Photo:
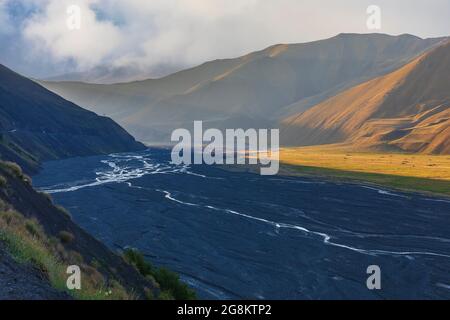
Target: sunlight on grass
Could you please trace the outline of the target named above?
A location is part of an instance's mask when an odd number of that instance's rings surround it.
[[[111,282],[107,286],[101,274],[92,267],[82,264],[82,290],[77,290],[69,291],[66,286],[67,276],[66,271],[68,265],[80,263],[80,261],[64,261],[60,256],[61,251],[65,251],[63,247],[56,239],[48,239],[41,226],[34,219],[26,219],[19,213],[12,210],[0,211],[0,241],[6,244],[8,250],[15,259],[21,263],[30,263],[46,275],[51,285],[57,290],[66,292],[74,298],[82,300],[125,300],[134,298],[132,294],[128,294],[122,286],[116,282]],[[81,256],[70,253],[64,252],[67,257],[75,257],[79,260]]]
[[[450,195],[450,156],[413,154],[375,153],[350,152],[327,146],[319,147],[287,148],[281,150],[280,155],[281,163],[299,174],[303,174],[360,180],[402,189],[424,191]]]

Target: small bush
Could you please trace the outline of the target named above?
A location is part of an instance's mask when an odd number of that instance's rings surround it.
[[[153,268],[150,263],[146,262],[144,257],[138,250],[134,249],[126,249],[124,253],[124,257],[126,261],[130,264],[134,265],[141,274],[145,276],[152,275],[153,273]]]
[[[101,289],[104,283],[104,278],[102,274],[95,268],[91,266],[82,263],[81,268],[85,275],[89,278],[89,282],[93,283],[95,288]]]
[[[59,238],[63,244],[69,244],[73,242],[75,238],[75,236],[71,233],[67,231],[62,231],[58,233]]]
[[[23,222],[23,217],[18,213],[14,211],[7,211],[1,213],[0,217],[4,222],[5,220],[6,225],[10,226],[11,225],[15,225]]]
[[[137,249],[127,249],[124,253],[124,257],[127,262],[135,266],[140,273],[145,277],[151,276],[159,285],[162,291],[158,299],[169,300],[196,300],[196,293],[184,283],[180,279],[177,273],[171,271],[165,268],[154,268],[150,263],[146,262],[144,257]]]
[[[39,192],[39,194],[46,198],[49,203],[53,203],[53,200],[50,194],[43,192]]]
[[[65,216],[69,218],[71,220],[72,220],[72,216],[70,212],[68,210],[61,206],[57,205],[56,207],[60,213],[61,213]]]
[[[42,227],[39,224],[36,220],[26,220],[25,223],[25,227],[29,234],[32,236],[37,238],[41,238],[43,233]]]
[[[0,211],[6,211],[8,207],[6,203],[1,199],[0,200]]]
[[[160,300],[175,300],[170,291],[166,290],[161,292],[158,298]]]
[[[11,174],[16,177],[22,180],[26,183],[30,185],[32,184],[32,178],[24,174],[20,166],[17,164],[13,162],[5,161],[0,161],[0,166],[6,170]]]
[[[7,183],[7,179],[3,176],[0,176],[0,187],[6,187]]]
[[[156,280],[152,275],[148,275],[144,277],[151,283],[154,288],[160,289],[160,285],[159,284]]]
[[[101,268],[101,264],[98,260],[94,258],[93,260],[92,258],[91,264],[94,268],[99,269]]]
[[[146,287],[144,289],[145,296],[147,300],[153,300],[155,299],[154,294],[152,290]]]
[[[54,256],[59,256],[62,260],[67,261],[69,260],[69,255],[65,248],[61,243],[59,239],[56,239],[56,241],[54,245],[52,247],[52,252],[56,255]]]
[[[1,162],[2,167],[9,171],[12,174],[17,177],[22,178],[23,174],[21,167],[15,163],[7,161],[3,161],[5,162]]]
[[[32,178],[30,176],[23,174],[21,177],[24,182],[30,186],[32,185]]]
[[[68,258],[67,260],[72,264],[80,265],[84,263],[84,259],[82,255],[78,252],[74,251],[70,251],[69,253],[68,251]]]
[[[154,275],[155,278],[158,282],[163,290],[166,289],[170,292],[175,299],[180,300],[192,300],[196,299],[196,293],[184,283],[180,279],[178,274],[165,268],[159,268]]]

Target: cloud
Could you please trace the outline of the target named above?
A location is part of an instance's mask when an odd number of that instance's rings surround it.
[[[27,20],[23,31],[24,37],[32,42],[35,48],[44,52],[48,52],[58,61],[69,59],[73,59],[80,68],[88,68],[96,65],[111,55],[121,44],[123,35],[120,29],[115,26],[112,22],[106,21],[99,21],[91,6],[99,2],[94,0],[53,0],[47,2],[42,11],[40,11],[30,16]],[[73,29],[69,28],[68,22],[72,15],[77,13],[66,11],[73,5],[80,7],[80,29]]]
[[[330,37],[342,32],[353,32],[366,33],[371,31],[366,29],[367,7],[373,0],[348,0],[342,1],[320,0],[126,0],[23,0],[21,2],[39,8],[24,18],[21,28],[22,36],[27,42],[26,49],[31,45],[36,56],[51,56],[54,65],[60,65],[62,69],[71,69],[85,70],[99,65],[130,66],[144,70],[157,69],[161,66],[191,66],[209,60],[239,56],[278,43],[305,42]],[[377,0],[382,10],[383,28],[380,32],[398,34],[407,32],[422,36],[434,36],[450,34],[450,27],[446,14],[450,9],[449,0],[431,0],[425,3],[418,0]],[[67,7],[74,4],[81,7],[82,30],[68,30],[67,25]],[[8,19],[2,8],[5,2],[12,2],[16,0],[0,0],[0,25]]]
[[[282,0],[241,0],[230,4],[230,0],[153,0],[149,1],[135,0],[122,1],[100,0],[91,4],[101,16],[116,22],[117,30],[121,35],[121,44],[116,47],[114,52],[109,58],[107,63],[118,66],[135,65],[145,68],[151,68],[160,65],[193,65],[212,59],[234,57],[281,42],[297,42],[337,35],[342,20],[333,22],[328,13],[341,14],[341,18],[349,13],[349,9],[332,3],[320,8],[312,1]],[[359,31],[365,27],[365,8],[361,7],[359,15],[361,21]],[[84,37],[95,37],[92,32]]]
[[[233,57],[280,42],[293,42],[306,41],[334,35],[338,32],[330,25],[324,29],[324,21],[317,17],[320,13],[313,1],[281,0],[241,0],[230,4],[230,0],[129,0],[125,1],[109,0],[45,0],[40,3],[41,9],[26,19],[23,34],[41,54],[50,54],[56,62],[73,61],[80,70],[103,64],[118,66],[133,66],[148,70],[163,65],[190,66],[209,60],[219,58]],[[67,7],[75,4],[81,8],[82,29],[74,31],[67,28]],[[344,12],[339,5],[331,4],[327,7],[335,12]],[[25,0],[36,4],[37,0]],[[361,10],[362,17],[366,12]]]
[[[12,31],[10,19],[6,9],[6,0],[0,0],[0,35],[9,33]]]

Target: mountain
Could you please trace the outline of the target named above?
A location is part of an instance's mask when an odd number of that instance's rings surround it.
[[[113,252],[74,223],[66,210],[54,204],[50,196],[34,190],[30,179],[15,162],[21,164],[28,174],[36,172],[41,161],[68,157],[137,150],[146,148],[110,119],[98,116],[71,103],[29,80],[0,65],[0,130],[1,134],[0,147],[0,299],[73,299],[143,299],[159,295],[160,290],[157,283],[147,279],[131,264],[120,255]],[[82,278],[82,290],[69,292],[65,286],[67,277],[66,269],[70,265],[76,265],[80,267]]]
[[[443,39],[422,39],[410,35],[392,36],[380,34],[341,34],[330,39],[301,44],[281,44],[234,59],[217,60],[158,79],[114,85],[96,85],[73,82],[39,82],[44,86],[69,100],[98,113],[108,115],[118,122],[139,139],[151,143],[158,142],[167,143],[173,129],[182,127],[191,128],[193,120],[204,120],[206,127],[225,128],[276,127],[279,120],[304,110],[342,91],[360,83],[395,70],[419,55],[440,43]]]
[[[50,92],[36,83],[0,65],[0,128],[1,132],[0,149],[0,298],[13,299],[146,299],[163,298],[190,299],[195,297],[195,293],[179,280],[179,276],[165,269],[156,268],[147,263],[142,255],[132,249],[125,250],[123,254],[117,254],[83,230],[71,218],[70,213],[53,203],[51,196],[33,189],[30,178],[15,162],[20,163],[28,174],[38,171],[41,161],[70,157],[119,152],[137,151],[145,148],[112,120],[83,109]],[[77,265],[81,272],[81,290],[69,291],[65,284],[68,278],[67,267]]]
[[[82,82],[96,84],[109,84],[130,82],[135,81],[139,81],[151,78],[156,78],[166,76],[182,69],[182,68],[169,65],[159,65],[143,71],[141,67],[133,65],[128,66],[112,67],[104,65],[93,68],[90,70],[78,72],[66,73],[44,79],[48,81]]]
[[[142,150],[146,148],[112,120],[83,109],[50,92],[36,83],[0,65],[0,128],[1,132],[0,149],[0,299],[82,299],[116,300],[135,299],[178,299],[183,300],[195,298],[195,292],[179,280],[178,275],[166,269],[154,267],[144,260],[144,256],[134,249],[128,248],[121,254],[116,253],[86,232],[73,221],[69,212],[54,203],[50,195],[34,190],[30,178],[15,162],[22,164],[28,174],[36,172],[41,161],[69,157]],[[66,284],[70,274],[69,266],[78,266],[81,278],[81,290],[69,290]]]
[[[131,136],[111,119],[105,117],[101,117],[90,111],[85,110],[51,92],[34,82],[0,65],[0,157],[18,163],[28,172],[34,172],[42,161],[77,156],[82,156],[141,150],[145,147]]]
[[[283,122],[283,129],[281,133],[284,144],[293,145],[310,145],[343,143],[359,149],[376,149],[441,154],[450,154],[450,42],[447,43],[417,58],[403,67],[387,75],[379,77],[354,87],[313,107],[305,112],[286,118]]]

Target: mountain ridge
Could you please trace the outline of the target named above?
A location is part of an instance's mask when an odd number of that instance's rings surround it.
[[[381,149],[397,151],[446,154],[450,153],[449,135],[450,121],[450,41],[423,55],[403,67],[387,75],[376,78],[345,91],[317,105],[306,111],[284,119],[282,134],[286,145],[315,145],[339,143],[346,143],[360,149]]]
[[[100,117],[67,101],[30,80],[0,65],[0,259],[0,282],[3,286],[0,290],[0,297],[7,299],[69,299],[83,297],[102,299],[114,298],[127,299],[142,299],[159,296],[160,291],[158,285],[142,276],[133,265],[124,260],[122,256],[112,251],[77,225],[66,210],[54,204],[50,196],[35,190],[31,184],[31,180],[16,163],[20,164],[27,173],[37,173],[42,161],[68,157],[141,150],[145,148],[109,118]],[[67,277],[66,268],[70,265],[78,265],[82,273],[82,291],[69,291],[65,285]]]
[[[41,161],[52,160],[60,158],[141,150],[145,148],[110,118],[101,117],[90,111],[85,110],[53,93],[36,83],[16,73],[0,64],[0,155],[8,160],[18,162],[28,172],[35,172]]]
[[[236,58],[211,61],[196,67],[181,71],[163,78],[116,85],[90,85],[79,83],[54,83],[39,81],[43,86],[82,106],[101,114],[105,114],[116,120],[130,132],[141,140],[150,143],[169,142],[171,130],[182,127],[189,128],[194,120],[202,120],[212,127],[219,128],[236,127],[237,118],[239,126],[244,128],[259,127],[276,127],[279,120],[303,110],[354,85],[394,70],[436,45],[445,38],[423,39],[410,35],[392,36],[381,34],[341,34],[332,38],[301,44],[280,44]]]

